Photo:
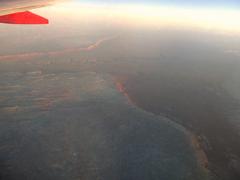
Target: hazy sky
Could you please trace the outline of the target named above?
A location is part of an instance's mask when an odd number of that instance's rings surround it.
[[[38,11],[42,11],[36,14],[44,15],[52,24],[56,18],[63,23],[66,23],[66,19],[71,20],[74,26],[78,22],[85,20],[87,24],[91,21],[95,21],[104,24],[121,24],[123,27],[143,25],[146,27],[157,28],[164,26],[183,28],[187,27],[194,28],[198,28],[206,30],[217,31],[225,33],[236,33],[240,34],[240,0],[165,0],[56,0],[53,6],[49,6],[45,8],[34,9],[33,12]],[[55,0],[17,0],[18,3],[23,2],[28,2],[27,5],[32,7],[33,3],[41,2],[40,6],[48,4]],[[0,0],[1,4],[8,4],[15,1]],[[63,1],[65,3],[57,3]]]
[[[109,3],[135,3],[154,4],[166,5],[183,6],[197,6],[206,7],[204,6],[211,7],[225,7],[240,8],[240,1],[238,0],[170,0],[172,1],[166,0],[89,0],[77,0],[75,1],[86,2],[90,2]]]
[[[226,33],[240,33],[240,11],[237,9],[240,8],[240,1],[232,0],[225,1],[221,0],[213,0],[210,2],[206,0],[199,1],[181,0],[175,0],[171,1],[163,0],[94,0],[74,0],[69,2],[74,2],[72,3],[67,3],[63,5],[56,5],[53,16],[51,19],[56,18],[56,14],[61,11],[60,16],[64,16],[71,19],[75,23],[81,20],[85,19],[89,22],[92,20],[100,22],[104,24],[110,23],[115,24],[121,24],[123,27],[132,26],[144,25],[143,26],[157,29],[163,26],[182,28],[199,28],[205,30],[216,31]],[[47,14],[46,11],[38,14]]]

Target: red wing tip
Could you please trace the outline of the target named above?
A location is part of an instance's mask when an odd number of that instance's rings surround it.
[[[19,12],[11,14],[0,16],[0,23],[15,24],[49,24],[49,20],[36,14],[32,13],[28,11],[24,11],[26,12]]]

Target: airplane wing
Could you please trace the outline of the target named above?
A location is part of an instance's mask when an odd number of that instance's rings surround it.
[[[26,12],[19,12],[5,15],[1,16],[0,17],[0,23],[17,24],[47,24],[49,23],[47,19],[38,15],[32,13],[28,11],[24,11]]]
[[[29,12],[29,10],[46,6],[51,5],[55,0],[0,0],[0,23],[17,24],[47,24],[49,23],[47,19],[41,16],[35,14],[31,12]]]

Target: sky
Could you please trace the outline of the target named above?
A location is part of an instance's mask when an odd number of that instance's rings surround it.
[[[236,8],[240,8],[240,1],[238,0],[169,0],[171,1],[167,0],[77,0],[75,1],[85,2],[89,2],[108,3],[128,3],[135,4],[133,3],[150,4],[168,5],[177,6],[183,6],[192,7],[190,6],[196,7],[194,6],[201,7],[221,7]]]
[[[0,0],[0,14],[8,12],[12,9],[14,9],[21,7],[22,10],[26,10],[37,11],[43,9],[44,12],[37,13],[51,20],[57,18],[57,12],[59,12],[59,19],[72,18],[74,23],[80,21],[82,17],[87,17],[86,19],[89,23],[91,20],[98,21],[101,17],[103,22],[115,22],[126,25],[127,24],[131,26],[136,24],[140,24],[145,26],[158,27],[163,25],[165,26],[186,27],[203,28],[206,30],[221,30],[221,32],[236,32],[240,34],[240,0],[164,0],[27,0],[29,1],[23,0]],[[52,12],[52,16],[48,17],[48,12]],[[47,5],[46,9],[44,8],[35,8],[38,7],[42,7]],[[53,6],[47,6],[53,3]],[[63,1],[65,3],[59,3]]]

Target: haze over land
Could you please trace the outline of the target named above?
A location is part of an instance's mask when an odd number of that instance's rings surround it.
[[[240,87],[239,77],[240,63],[240,26],[239,21],[240,13],[231,8],[180,7],[167,5],[159,6],[134,4],[80,3],[55,4],[56,5],[34,10],[38,14],[46,16],[50,21],[50,26],[40,26],[0,25],[0,146],[0,178],[5,179],[79,179],[87,180],[104,179],[142,180],[161,179],[177,179],[195,180],[210,179],[237,180],[240,176],[240,144],[238,140],[240,133],[239,111]]]

